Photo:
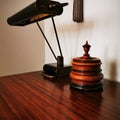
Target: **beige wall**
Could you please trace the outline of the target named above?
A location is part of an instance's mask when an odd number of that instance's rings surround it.
[[[33,71],[41,70],[44,63],[45,52],[44,49],[44,42],[43,38],[40,33],[38,28],[37,28],[36,24],[29,25],[24,27],[17,27],[9,26],[6,21],[8,17],[9,17],[13,14],[22,9],[34,1],[35,0],[28,0],[30,1],[23,0],[17,1],[19,0],[9,0],[11,1],[5,0],[0,0],[0,76],[15,74]],[[43,26],[44,23],[42,22],[39,23]]]
[[[120,40],[120,0],[84,0],[84,22],[82,23],[76,23],[72,21],[73,1],[73,0],[59,0],[57,1],[64,2],[68,2],[69,6],[65,7],[64,12],[61,16],[59,16],[55,17],[55,19],[57,27],[59,34],[60,41],[65,59],[65,64],[70,64],[72,60],[73,57],[83,56],[82,44],[83,45],[87,39],[92,46],[92,47],[90,51],[91,56],[99,57],[102,61],[102,67],[105,79],[106,78],[111,79],[116,81],[120,81],[120,44],[119,46]],[[48,19],[45,24],[45,29],[46,33],[50,33],[48,34],[49,39],[51,39],[51,45],[52,43],[56,52],[58,56],[59,54],[55,41],[52,27]],[[49,50],[47,46],[46,47],[46,62],[55,62],[54,58],[49,56],[51,56],[51,55]]]

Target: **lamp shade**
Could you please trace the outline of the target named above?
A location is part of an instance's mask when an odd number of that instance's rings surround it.
[[[62,3],[62,4],[58,2],[54,1],[46,0],[38,0],[34,2],[28,6],[18,12],[12,16],[7,19],[7,21],[9,25],[18,26],[22,26],[30,24],[34,22],[35,22],[51,17],[62,14],[63,10],[63,7],[67,5],[69,3]]]

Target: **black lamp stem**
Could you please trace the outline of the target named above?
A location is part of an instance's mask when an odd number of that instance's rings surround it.
[[[63,57],[61,47],[60,45],[58,36],[57,31],[54,20],[53,16],[52,18],[52,22],[53,24],[54,30],[56,37],[56,38],[58,45],[61,57],[62,55]]]

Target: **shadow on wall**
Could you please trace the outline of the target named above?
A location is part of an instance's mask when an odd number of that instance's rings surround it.
[[[110,45],[108,49],[108,45],[104,51],[104,60],[103,58],[104,62],[103,63],[105,68],[104,69],[104,74],[105,78],[109,79],[113,81],[118,81],[118,68],[119,70],[118,66],[119,62],[118,59],[119,61],[118,54],[118,48],[117,47],[113,49],[112,49]],[[110,53],[114,53],[115,54],[110,54]]]
[[[113,60],[115,61],[111,61],[109,64],[110,66],[109,73],[110,79],[114,81],[117,81],[117,61]]]
[[[80,32],[78,33],[82,32],[84,30],[86,31],[89,30],[91,31],[93,29],[94,25],[94,21],[85,21],[87,22],[79,23],[73,22],[70,24],[65,24],[67,23],[63,24],[57,25],[57,29],[59,30],[59,33],[63,33],[64,31],[65,35],[67,33],[71,34],[69,33],[76,33]],[[81,30],[82,30],[82,31],[81,31]]]

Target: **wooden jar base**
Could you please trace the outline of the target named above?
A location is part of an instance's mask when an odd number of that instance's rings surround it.
[[[92,90],[90,91],[95,90],[101,90],[103,86],[101,82],[101,81],[103,78],[103,74],[101,73],[94,75],[82,75],[82,73],[71,71],[70,75],[72,84],[71,86],[80,90],[88,91]]]

